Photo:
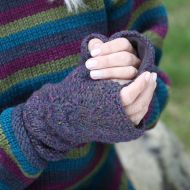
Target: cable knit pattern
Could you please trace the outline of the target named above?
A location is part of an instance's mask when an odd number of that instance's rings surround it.
[[[162,45],[167,32],[167,14],[165,8],[159,0],[129,0],[125,1],[99,0],[86,0],[87,8],[80,8],[78,13],[68,13],[63,0],[57,0],[53,2],[46,0],[0,0],[0,7],[0,190],[8,189],[13,190],[57,190],[70,189],[74,190],[89,189],[93,190],[102,189],[107,190],[134,189],[133,185],[121,165],[113,145],[109,142],[125,140],[125,141],[137,138],[147,130],[155,126],[168,100],[168,88],[169,82],[166,76],[158,67],[162,53]],[[137,51],[142,63],[138,75],[145,70],[150,70],[158,72],[157,87],[148,111],[145,117],[137,128],[130,122],[121,105],[118,94],[121,86],[110,81],[93,81],[89,79],[88,72],[84,66],[84,61],[90,57],[87,48],[87,43],[94,34],[106,41],[121,36],[128,37]],[[137,33],[132,32],[131,35],[138,35],[138,39],[142,39],[143,43],[133,40],[128,31],[136,31]],[[147,40],[151,42],[143,44]],[[95,108],[89,108],[95,104]],[[101,124],[96,126],[95,123]]]
[[[139,55],[142,61],[139,73],[143,72],[146,70],[152,70],[154,63],[154,50],[149,41],[143,36],[136,32],[121,31],[112,36],[108,40],[105,36],[98,34],[92,34],[86,37],[82,43],[81,48],[81,65],[72,72],[62,81],[56,84],[47,84],[33,94],[21,108],[22,112],[21,118],[23,124],[22,126],[26,129],[34,148],[38,151],[39,155],[46,160],[53,161],[63,159],[66,151],[68,151],[72,148],[83,143],[95,142],[112,143],[128,141],[141,137],[145,129],[144,122],[143,120],[137,128],[131,121],[130,121],[121,102],[120,92],[124,85],[123,86],[110,80],[94,80],[90,78],[88,69],[86,69],[84,62],[88,59],[89,52],[87,52],[89,39],[98,38],[105,42],[120,37],[125,37],[135,44]],[[16,130],[22,122],[14,122],[15,121],[19,120],[13,115],[13,126]],[[18,139],[22,140],[22,136],[17,135]],[[18,110],[14,109],[15,113],[17,114]]]

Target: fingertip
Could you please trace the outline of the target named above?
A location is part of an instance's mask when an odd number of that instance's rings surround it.
[[[152,78],[155,83],[157,79],[157,73],[152,73]]]
[[[102,44],[104,43],[99,39],[97,38],[93,38],[95,39],[91,39],[88,44],[88,49],[90,52],[95,49],[99,48],[101,45]]]
[[[150,72],[146,71],[148,72],[145,72],[145,76],[144,77],[147,83],[149,81],[151,76]]]

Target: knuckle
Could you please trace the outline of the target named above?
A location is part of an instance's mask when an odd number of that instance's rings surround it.
[[[145,107],[145,103],[144,102],[140,102],[142,103],[136,105],[136,108],[137,106],[139,111],[143,111]]]
[[[120,54],[120,58],[123,60],[129,59],[127,58],[130,56],[128,52],[124,51],[123,50]]]
[[[132,66],[130,66],[129,65],[128,70],[130,76],[134,76],[136,74],[137,70],[137,69]]]
[[[125,49],[129,49],[130,45],[129,39],[128,41],[126,38],[120,38],[121,42],[123,45]]]
[[[122,90],[120,92],[120,94],[124,103],[127,105],[130,105],[132,103],[132,99],[131,94],[130,92],[127,92],[127,87],[126,87],[122,88]]]
[[[105,44],[106,52],[112,52],[113,49],[111,44],[112,43],[108,42],[106,43]]]
[[[129,54],[129,61],[133,63],[134,61],[134,55],[133,54]]]
[[[117,60],[114,54],[114,57],[109,55],[105,56],[103,57],[105,57],[104,62],[106,65],[110,65],[112,61],[116,59]]]
[[[132,93],[129,92],[126,96],[126,100],[128,104],[131,104],[132,102]]]

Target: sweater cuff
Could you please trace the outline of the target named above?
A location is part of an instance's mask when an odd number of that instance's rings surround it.
[[[18,122],[12,120],[12,115],[14,108],[8,108],[2,112],[0,116],[0,137],[1,135],[0,141],[0,145],[6,153],[8,155],[14,160],[22,172],[26,174],[25,175],[32,177],[30,178],[35,178],[39,176],[40,175],[42,171],[41,168],[34,166],[34,165],[29,158],[29,155],[26,155],[22,147],[24,145],[31,149],[30,144],[24,132],[18,128],[19,133],[20,135],[19,140],[17,135],[15,135],[15,132],[13,128],[12,122],[14,123]],[[24,144],[21,144],[21,139],[23,139],[22,143]],[[31,152],[32,154],[32,149]]]
[[[33,146],[26,130],[24,126],[23,117],[23,110],[22,108],[24,104],[20,104],[13,109],[11,109],[12,115],[12,124],[11,122],[12,127],[12,131],[13,131],[15,135],[15,139],[17,139],[18,143],[17,143],[23,153],[28,161],[34,168],[43,169],[47,166],[47,161],[40,157],[39,155]]]

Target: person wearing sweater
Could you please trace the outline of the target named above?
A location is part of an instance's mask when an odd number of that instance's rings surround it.
[[[162,54],[162,43],[167,33],[168,23],[166,9],[160,1],[154,0],[102,0],[70,1],[56,0],[52,1],[44,0],[1,0],[0,5],[0,136],[0,190],[56,190],[71,189],[75,190],[90,189],[115,190],[124,189],[133,190],[135,187],[123,168],[114,147],[114,143],[125,142],[139,138],[148,130],[155,126],[168,100],[169,79],[159,68],[160,59]],[[79,4],[78,11],[72,11],[72,7],[76,8]]]

